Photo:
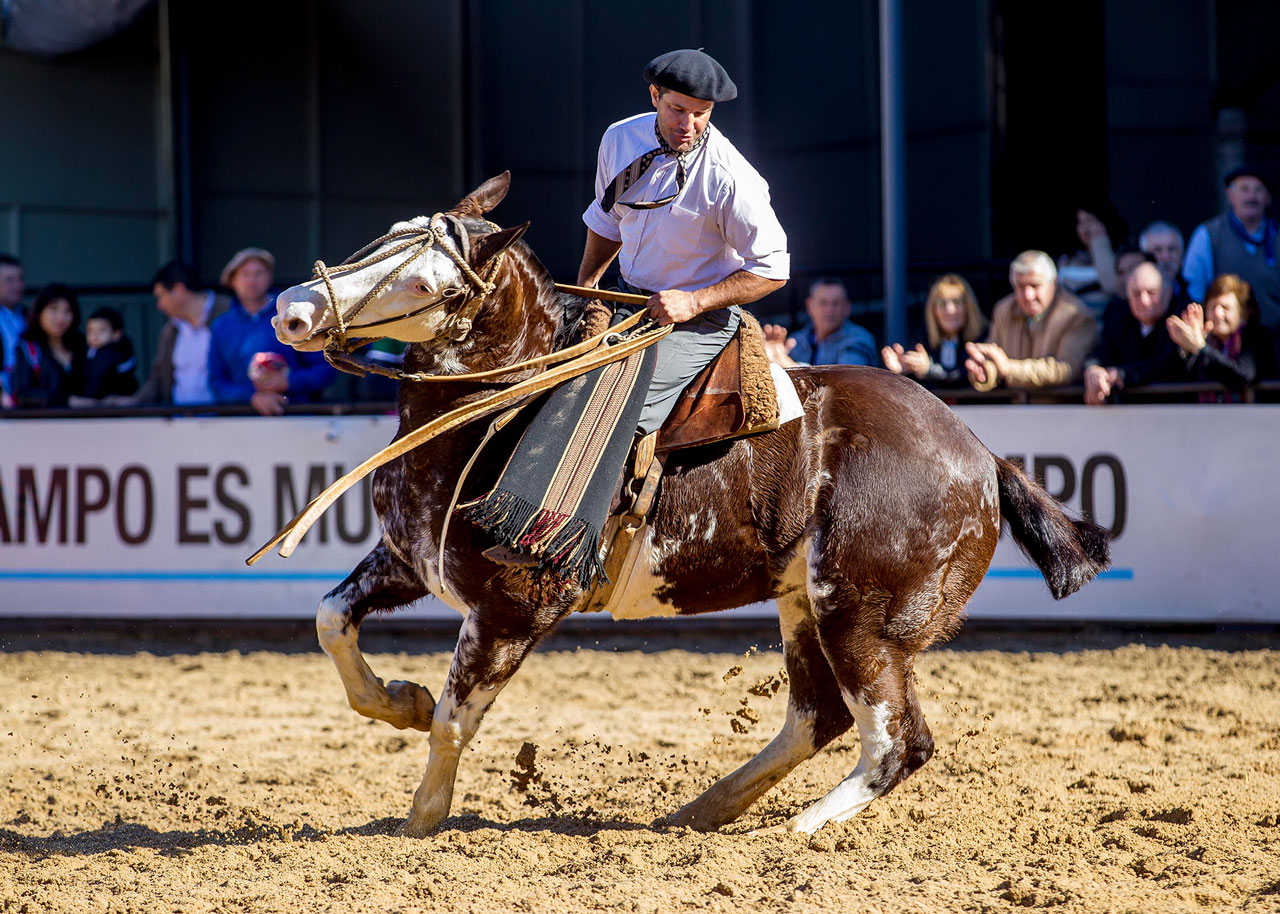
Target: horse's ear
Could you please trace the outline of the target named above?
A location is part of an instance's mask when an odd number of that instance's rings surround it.
[[[471,241],[469,259],[473,267],[478,269],[501,252],[520,239],[531,223],[527,221],[518,226],[475,237]]]
[[[461,217],[481,217],[495,208],[507,194],[511,180],[511,174],[509,170],[489,179],[462,199],[451,211]]]

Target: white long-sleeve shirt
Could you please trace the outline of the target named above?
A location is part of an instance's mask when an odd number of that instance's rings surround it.
[[[654,129],[656,113],[647,113],[619,121],[608,128],[600,143],[594,198],[583,214],[583,222],[601,237],[620,242],[619,265],[623,279],[634,287],[656,291],[666,289],[692,291],[712,285],[741,270],[773,280],[788,280],[790,265],[786,235],[773,211],[767,183],[723,134],[708,124],[705,141],[685,156],[686,182],[675,202],[652,210],[636,210],[616,203],[608,214],[602,210],[598,202],[608,183],[634,160],[658,145]],[[677,192],[677,160],[671,155],[659,155],[641,178],[620,196],[627,201],[652,201]]]

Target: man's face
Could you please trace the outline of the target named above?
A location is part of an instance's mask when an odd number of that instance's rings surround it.
[[[820,338],[827,336],[842,326],[849,316],[851,305],[843,286],[835,284],[821,284],[814,286],[805,303],[806,311],[814,327],[816,335]]]
[[[273,281],[273,274],[269,266],[260,258],[250,257],[235,272],[230,279],[230,286],[242,303],[246,302],[257,303],[265,297]]]
[[[1152,326],[1163,316],[1167,307],[1167,298],[1162,274],[1156,265],[1145,262],[1134,269],[1128,280],[1127,289],[1127,296],[1131,312],[1138,321],[1145,326]]]
[[[1183,245],[1177,233],[1166,231],[1149,233],[1145,240],[1145,251],[1155,258],[1157,265],[1166,278],[1173,279],[1180,275],[1184,253]]]
[[[158,310],[168,317],[176,317],[180,315],[181,305],[187,294],[187,289],[183,283],[175,283],[172,289],[168,289],[157,282],[153,287],[153,294],[155,298]]]
[[[714,104],[713,102],[702,100],[671,90],[666,90],[660,93],[657,87],[650,85],[651,100],[657,112],[657,126],[662,137],[676,153],[685,153],[692,149],[707,128]]]
[[[11,307],[18,305],[21,301],[25,285],[23,267],[10,264],[0,264],[0,306]]]
[[[1056,293],[1056,282],[1037,272],[1014,275],[1012,281],[1016,301],[1023,314],[1030,318],[1034,318],[1044,311],[1053,300]]]
[[[1230,207],[1239,220],[1247,224],[1259,222],[1264,216],[1266,210],[1270,203],[1270,195],[1264,183],[1256,177],[1249,175],[1242,175],[1234,180],[1227,189],[1227,196]]]

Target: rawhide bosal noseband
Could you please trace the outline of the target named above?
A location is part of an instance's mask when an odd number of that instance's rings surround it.
[[[461,298],[461,305],[445,320],[444,333],[458,343],[470,333],[476,313],[496,287],[493,281],[501,262],[502,254],[491,259],[482,277],[468,263],[470,237],[464,222],[452,213],[435,213],[426,226],[416,225],[387,233],[362,248],[335,267],[330,268],[321,260],[315,261],[313,276],[324,283],[328,296],[328,306],[333,312],[335,326],[328,331],[324,353],[327,360],[341,370],[358,373],[370,369],[366,363],[341,358],[362,344],[351,341],[349,331],[367,329],[412,319],[446,307]],[[361,324],[350,323],[412,263],[437,246],[452,260],[471,287],[450,287],[443,290],[440,298],[405,314]],[[404,252],[411,252],[366,292],[355,304],[345,309],[339,304],[332,282],[333,274],[352,272],[389,259]],[[406,239],[381,252],[367,256],[385,244],[400,238]],[[449,229],[451,225],[456,230],[461,251],[451,241]],[[486,225],[497,231],[497,226],[486,221]]]

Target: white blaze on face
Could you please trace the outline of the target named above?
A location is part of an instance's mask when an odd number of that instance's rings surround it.
[[[424,314],[412,314],[442,299],[446,290],[463,287],[466,281],[451,258],[437,247],[425,251],[416,246],[357,270],[345,271],[336,266],[330,268],[333,303],[326,282],[318,278],[288,289],[277,298],[277,315],[273,322],[278,340],[300,350],[315,350],[323,347],[325,334],[338,326],[332,303],[341,311],[351,336],[389,337],[407,342],[425,342],[439,335],[447,315],[440,309]],[[406,261],[412,261],[390,284],[356,313],[351,312],[368,293]],[[427,216],[392,225],[390,233],[406,229],[425,228],[430,224]],[[372,257],[411,239],[407,236],[393,239],[362,259]],[[360,334],[359,326],[384,321],[367,334]],[[398,323],[395,318],[410,315]]]

